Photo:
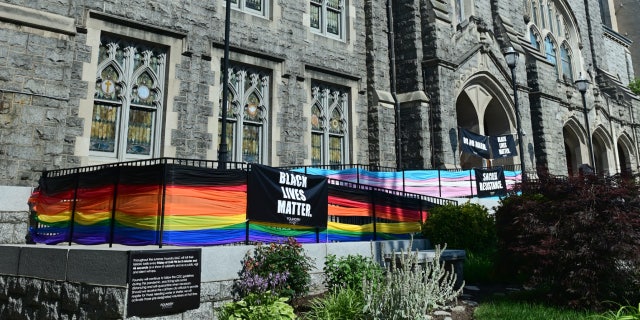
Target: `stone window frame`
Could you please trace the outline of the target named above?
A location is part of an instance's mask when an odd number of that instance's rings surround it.
[[[526,28],[529,35],[529,39],[530,45],[546,57],[549,62],[554,64],[558,78],[566,81],[571,80],[578,69],[576,56],[579,52],[577,42],[579,38],[575,22],[567,12],[566,5],[563,0],[527,0],[526,10],[526,14],[529,18]],[[545,39],[550,39],[554,50],[554,59],[550,59],[548,55],[548,43]],[[568,59],[563,59],[561,50],[561,46],[565,46],[569,55]],[[566,67],[565,62],[571,63],[570,73],[565,74]],[[535,38],[538,42],[538,46],[533,42]]]
[[[229,74],[229,102],[230,107],[227,112],[227,132],[228,160],[238,162],[250,162],[264,164],[268,162],[268,150],[269,142],[271,102],[270,92],[273,74],[271,70],[239,63],[231,63],[228,70]],[[259,141],[254,145],[245,145],[245,141],[249,144],[256,141],[245,140],[245,128],[258,127]],[[221,133],[222,110],[220,106],[222,101],[221,97],[218,102],[218,119],[217,140],[220,141]],[[255,108],[258,117],[252,119],[245,111],[250,108]],[[256,159],[245,158],[245,152],[248,157],[250,149],[257,149]],[[220,80],[219,96],[222,97],[222,79]],[[259,103],[250,103],[249,98],[257,98]]]
[[[259,11],[248,6],[248,2],[256,2],[256,0],[235,0],[231,0],[231,8],[235,10],[260,17],[266,18],[269,17],[271,1],[269,0],[257,0],[260,2],[261,8]],[[226,1],[223,1],[223,7],[226,6]]]
[[[187,49],[187,34],[173,30],[154,26],[115,15],[92,10],[87,10],[83,25],[78,27],[86,34],[86,45],[90,52],[91,59],[83,63],[83,74],[82,79],[88,83],[87,96],[80,100],[78,115],[85,123],[82,133],[76,139],[74,149],[74,155],[78,157],[82,166],[103,164],[118,161],[136,160],[141,158],[158,157],[164,156],[169,157],[176,156],[176,147],[171,144],[170,134],[178,129],[178,113],[175,109],[173,97],[179,96],[180,81],[174,77],[179,58]],[[166,71],[163,97],[159,100],[162,104],[162,109],[158,113],[155,129],[155,137],[152,155],[148,157],[117,157],[99,152],[89,151],[90,147],[91,126],[98,71],[98,59],[101,35],[106,34],[150,45],[167,48]]]
[[[347,28],[347,17],[348,13],[347,11],[348,5],[347,0],[309,0],[309,25],[311,32],[330,38],[343,41],[346,40]],[[338,24],[338,34],[328,31],[328,16],[329,12],[339,13]],[[314,7],[318,8],[318,26],[315,28],[313,21],[313,13]],[[333,1],[338,1],[338,8],[332,8],[329,4]]]
[[[159,153],[160,142],[163,114],[166,97],[166,76],[167,68],[168,48],[138,40],[127,39],[118,35],[102,32],[99,46],[105,50],[106,58],[98,63],[96,78],[96,87],[93,99],[93,111],[89,149],[90,156],[116,159],[118,161],[148,159],[156,157]],[[100,143],[99,138],[94,139],[97,131],[106,131],[110,122],[115,123],[114,128],[107,131],[113,131],[114,151],[102,151],[92,146]],[[142,112],[148,112],[152,115],[150,128],[145,129],[144,124],[137,126],[131,123],[131,116],[135,117],[135,110]],[[108,82],[121,88],[120,94],[112,100],[101,96],[103,84]],[[152,82],[145,90],[147,96],[152,95],[158,97],[147,103],[141,101],[143,84],[136,82],[146,74]],[[148,140],[149,147],[148,154],[141,153],[131,149],[129,146],[140,140]],[[116,71],[118,79],[103,79],[103,73],[109,69]],[[96,114],[97,111],[106,111],[105,107],[115,112],[109,114],[113,121],[106,119],[104,114]],[[122,57],[118,56],[120,47],[122,47]],[[152,58],[153,51],[158,52]],[[152,63],[157,65],[155,69]]]
[[[470,16],[474,15],[474,0],[451,0],[451,6],[453,10],[453,18],[452,20],[455,26],[456,25],[464,24]]]
[[[310,115],[311,154],[310,159],[312,165],[338,165],[348,163],[349,159],[349,130],[350,124],[349,120],[350,102],[350,89],[342,86],[313,79],[310,88],[311,94]],[[331,148],[331,140],[336,137],[340,139],[340,161],[332,161]],[[314,136],[320,137],[319,155],[319,159],[314,155],[316,149]],[[313,111],[316,107],[320,110],[316,118]],[[339,113],[340,119],[332,118],[335,112]],[[339,132],[331,130],[331,126],[339,127]],[[330,102],[330,97],[333,97],[333,103]],[[313,123],[316,122],[317,126]]]

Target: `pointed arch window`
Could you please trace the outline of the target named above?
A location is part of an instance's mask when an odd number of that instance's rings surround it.
[[[531,45],[542,52],[545,56],[546,60],[556,67],[556,76],[570,82],[573,78],[573,52],[578,52],[577,45],[574,40],[577,36],[577,31],[571,19],[570,15],[567,14],[568,10],[564,3],[556,0],[527,0],[529,5],[525,7],[530,12],[531,18],[527,26]],[[557,44],[561,44],[559,49]]]
[[[347,161],[347,151],[348,143],[346,138],[347,134],[348,91],[343,88],[337,88],[317,83],[313,83],[312,88],[311,125],[311,161],[313,165],[320,165],[327,164],[331,165],[342,164]]]
[[[232,161],[254,163],[263,163],[265,159],[265,154],[267,139],[267,120],[269,109],[269,96],[270,74],[265,71],[239,66],[229,68],[229,85],[226,134],[229,159]],[[221,138],[222,122],[222,109],[219,108],[218,140]]]
[[[562,73],[565,78],[566,81],[573,82],[573,75],[571,54],[568,46],[566,42],[561,46],[561,55],[562,69]]]
[[[540,50],[540,44],[539,37],[532,27],[529,32],[531,46],[532,45],[535,49]]]
[[[547,61],[551,62],[554,65],[558,64],[557,63],[556,51],[556,47],[554,43],[551,38],[548,35],[545,39],[545,52]]]
[[[89,149],[92,155],[104,157],[111,157],[119,161],[154,157],[158,155],[160,128],[164,99],[166,63],[166,49],[149,45],[103,36],[99,48],[98,67],[91,124],[90,143]]]

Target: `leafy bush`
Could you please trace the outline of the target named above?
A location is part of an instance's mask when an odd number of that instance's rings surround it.
[[[364,307],[365,303],[362,291],[351,289],[353,288],[346,287],[331,291],[329,291],[323,298],[314,300],[312,301],[310,306],[311,310],[303,316],[305,319],[314,320],[337,319],[360,320],[366,319],[364,311]]]
[[[499,278],[495,271],[495,264],[494,262],[496,257],[495,251],[486,251],[481,253],[466,252],[466,256],[463,269],[464,271],[464,280],[468,283],[484,284],[498,282],[504,280]]]
[[[308,292],[311,278],[309,273],[312,267],[312,259],[306,255],[301,245],[293,238],[289,238],[286,243],[273,243],[269,245],[258,244],[254,249],[246,254],[242,263],[243,267],[239,273],[239,277],[234,284],[234,293],[241,298],[246,296],[251,293],[261,293],[271,289],[276,295],[293,298],[297,298],[304,295]]]
[[[381,266],[370,258],[359,255],[349,255],[345,257],[339,257],[331,254],[327,256],[323,270],[325,275],[325,282],[329,291],[333,291],[340,288],[349,288],[358,291],[362,291],[362,283],[365,278],[370,279],[379,278],[383,275],[383,270]]]
[[[502,200],[496,211],[500,273],[522,278],[535,287],[547,290],[550,302],[561,303],[571,307],[597,310],[602,308],[602,301],[626,302],[640,300],[640,245],[640,191],[634,180],[619,176],[605,178],[593,175],[588,175],[569,179],[541,176],[540,180],[527,182],[523,186],[521,195],[513,194]]]
[[[400,253],[394,253],[390,258],[390,263],[387,267],[385,277],[380,280],[365,280],[363,286],[365,301],[365,312],[371,320],[384,319],[415,320],[428,319],[428,313],[435,308],[444,306],[458,297],[462,291],[464,284],[457,290],[455,289],[456,277],[454,270],[446,271],[444,264],[440,260],[441,252],[440,247],[436,246],[434,259],[423,264],[418,264],[418,252],[412,252],[408,249]]]
[[[493,218],[484,206],[467,202],[459,206],[450,204],[433,208],[430,210],[428,218],[423,227],[422,232],[424,237],[429,239],[434,244],[446,245],[450,248],[462,249],[476,253],[494,250],[496,244],[495,223]]]
[[[640,95],[640,78],[636,78],[629,83],[629,87],[632,92],[637,95]]]
[[[297,319],[293,307],[287,303],[288,298],[284,297],[279,297],[269,291],[264,293],[250,293],[240,300],[234,302],[230,302],[226,304],[218,310],[218,319],[223,320],[280,320]]]

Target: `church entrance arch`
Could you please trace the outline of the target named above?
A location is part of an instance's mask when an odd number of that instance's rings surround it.
[[[513,110],[511,101],[506,93],[496,84],[497,82],[485,75],[478,75],[477,77],[469,81],[466,86],[459,94],[456,101],[456,108],[457,124],[459,128],[463,128],[477,134],[488,136],[493,136],[513,134],[515,139],[515,114]],[[518,157],[497,159],[483,159],[473,155],[461,152],[459,147],[459,161],[461,169],[468,169],[476,167],[503,166],[512,166]]]

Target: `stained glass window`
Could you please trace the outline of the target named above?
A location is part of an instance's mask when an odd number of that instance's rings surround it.
[[[342,39],[344,34],[345,5],[344,0],[310,0],[310,27],[316,32],[335,38]]]
[[[268,113],[269,89],[270,75],[265,71],[242,66],[235,66],[229,69],[229,88],[227,118],[227,134],[228,159],[232,161],[255,163],[263,163],[265,159],[266,142],[266,122]],[[221,139],[222,113],[220,108],[219,117],[219,123],[218,138]]]
[[[96,156],[107,157],[112,157],[119,161],[131,159],[149,158],[155,156],[155,146],[158,141],[157,121],[162,110],[165,72],[166,68],[166,48],[155,47],[130,41],[103,36],[99,50],[99,58],[91,125],[89,150]]]
[[[332,164],[344,164],[347,160],[347,141],[346,137],[347,129],[347,120],[346,113],[348,109],[348,98],[347,89],[343,88],[337,88],[321,84],[313,84],[312,89],[311,126],[311,161],[313,165]]]

